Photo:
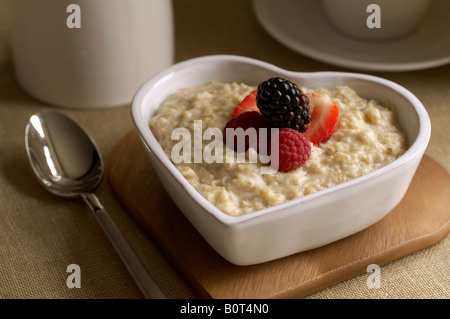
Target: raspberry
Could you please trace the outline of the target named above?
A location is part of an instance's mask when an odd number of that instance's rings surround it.
[[[267,124],[263,120],[260,113],[257,111],[248,111],[240,114],[232,118],[225,126],[223,135],[224,141],[229,147],[237,152],[246,152],[250,146],[251,147],[258,151],[259,131],[260,128],[268,128]],[[238,131],[233,131],[238,128],[243,128],[245,136],[238,134],[237,135]],[[250,138],[252,131],[245,131],[250,128],[256,129],[253,131],[256,135]],[[245,137],[245,143],[238,143],[238,139]],[[227,129],[234,129],[228,133],[227,134]],[[226,136],[229,135],[229,138]]]
[[[298,87],[295,83],[279,77],[274,77],[259,84],[256,96],[256,103],[261,113],[263,118],[269,126],[278,128],[285,127],[291,128],[300,132],[304,132],[308,129],[308,124],[311,120],[311,116],[309,113],[309,99]]]
[[[303,135],[303,134],[295,130],[288,128],[281,128],[274,134],[278,135],[278,143],[277,143],[277,139],[272,133],[271,143],[276,143],[278,144],[278,161],[273,161],[273,156],[277,156],[277,155],[272,154],[271,167],[281,172],[287,172],[298,168],[304,165],[305,162],[309,159],[311,152],[311,144]]]

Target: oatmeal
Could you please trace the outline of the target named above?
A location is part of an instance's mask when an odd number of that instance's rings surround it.
[[[223,154],[215,154],[223,157],[224,161],[198,161],[195,157],[195,150],[188,154],[185,161],[174,161],[174,164],[195,189],[223,212],[232,216],[238,216],[280,204],[348,181],[373,171],[393,161],[405,152],[406,146],[406,139],[397,123],[394,109],[389,104],[361,98],[349,86],[338,86],[334,90],[299,88],[306,93],[313,92],[322,96],[328,96],[335,102],[339,110],[339,117],[335,131],[328,139],[318,145],[311,145],[310,159],[301,167],[289,172],[275,172],[271,174],[261,174],[261,162],[240,162],[227,160],[230,154],[236,154],[226,146],[221,139],[202,140],[201,144],[196,146],[202,154],[206,147],[216,147],[224,150]],[[151,130],[169,158],[173,159],[174,148],[179,150],[180,141],[171,134],[181,128],[192,135],[201,135],[208,128],[223,129],[232,115],[234,109],[246,96],[257,88],[243,84],[211,82],[197,87],[184,89],[166,99],[149,122]],[[250,147],[246,154],[248,158],[256,151]]]

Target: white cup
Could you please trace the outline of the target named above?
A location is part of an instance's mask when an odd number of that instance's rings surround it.
[[[386,40],[401,37],[406,35],[415,29],[421,21],[432,0],[322,0],[322,5],[327,16],[330,21],[337,29],[346,34],[360,39],[379,40]]]
[[[16,78],[24,90],[41,101],[58,106],[76,108],[100,108],[120,106],[131,103],[133,96],[143,82],[154,74],[173,63],[174,59],[174,34],[172,4],[169,0],[13,0],[12,5],[12,49]]]

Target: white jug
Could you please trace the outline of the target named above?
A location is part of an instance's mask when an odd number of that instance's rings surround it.
[[[39,100],[57,106],[76,108],[102,108],[119,106],[129,104],[140,85],[155,73],[172,64],[174,60],[174,33],[172,4],[169,0],[15,0],[12,3],[12,52],[17,80],[24,90]]]

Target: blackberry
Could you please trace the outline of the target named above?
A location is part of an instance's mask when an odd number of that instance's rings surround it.
[[[272,127],[287,127],[298,131],[302,133],[306,131],[311,120],[311,116],[309,112],[309,98],[300,90],[296,84],[279,77],[274,77],[259,84],[256,97],[256,102],[258,107],[265,122]]]

